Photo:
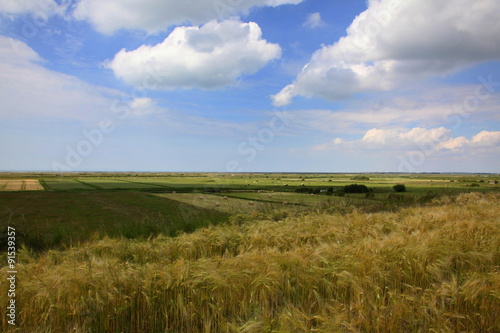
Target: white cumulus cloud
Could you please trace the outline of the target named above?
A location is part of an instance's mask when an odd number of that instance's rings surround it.
[[[123,49],[106,65],[114,71],[115,76],[134,86],[147,88],[160,89],[188,88],[197,87],[205,89],[213,89],[232,83],[239,77],[245,74],[253,74],[272,60],[280,57],[281,51],[280,45],[269,43],[263,39],[260,27],[254,22],[244,23],[234,20],[228,20],[221,22],[212,21],[200,27],[177,27],[162,43],[152,46],[144,45],[135,50],[129,51]]]
[[[152,33],[163,30],[172,25],[180,25],[188,22],[194,25],[200,25],[215,19],[219,20],[243,13],[254,7],[270,6],[274,7],[287,4],[298,4],[304,0],[208,0],[126,0],[80,0],[74,12],[74,16],[78,19],[89,21],[100,33],[111,34],[120,29],[140,29]]]
[[[358,93],[392,89],[406,82],[431,76],[452,73],[479,62],[500,59],[500,44],[497,39],[500,34],[500,23],[496,17],[500,10],[500,1],[494,0],[409,0],[405,1],[389,0],[370,0],[366,11],[357,16],[347,30],[347,35],[332,45],[324,46],[313,54],[309,62],[293,82],[276,95],[272,96],[274,105],[281,106],[290,103],[293,97],[299,95],[308,97],[317,96],[330,100],[337,100],[351,97]]]
[[[438,155],[445,152],[474,154],[478,152],[492,154],[500,151],[500,131],[483,131],[473,136],[469,139],[462,136],[458,137],[452,137],[452,131],[444,127],[427,129],[425,128],[416,127],[411,129],[381,129],[373,128],[365,132],[364,136],[360,139],[351,141],[340,138],[336,138],[330,142],[313,147],[314,150],[319,151],[341,150],[342,149],[361,154],[370,151],[381,152],[397,152],[402,153],[414,151],[423,151],[427,155]]]
[[[436,149],[439,150],[464,151],[466,149],[472,150],[487,151],[498,151],[500,147],[500,131],[483,131],[473,136],[470,140],[464,137],[451,138],[447,140],[436,145]]]
[[[417,127],[407,131],[388,129],[371,129],[367,131],[361,141],[362,144],[374,144],[382,146],[393,146],[391,147],[408,146],[418,144],[423,144],[429,142],[439,142],[443,140],[443,138],[448,138],[451,131],[443,127],[432,129],[427,129]]]

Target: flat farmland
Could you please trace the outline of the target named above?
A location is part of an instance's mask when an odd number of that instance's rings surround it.
[[[353,332],[415,332],[424,327],[437,332],[497,332],[500,304],[494,291],[499,290],[499,223],[497,209],[500,196],[500,175],[457,174],[321,174],[99,173],[75,172],[60,174],[4,174],[0,181],[0,226],[5,231],[9,225],[15,229],[18,244],[26,249],[18,258],[24,269],[20,273],[19,299],[32,306],[20,312],[19,323],[25,332],[64,332],[70,330],[81,332],[158,332],[162,331],[197,332],[263,332],[274,326],[277,332],[342,332],[349,325]],[[48,191],[28,191],[30,180],[37,181]],[[365,185],[367,193],[351,193],[351,184]],[[395,192],[395,184],[405,185],[406,192]],[[7,237],[0,236],[0,248],[6,248]],[[0,289],[8,291],[8,283],[0,281]],[[6,297],[0,299],[0,307],[7,307]],[[7,323],[0,321],[0,331],[6,331]],[[137,316],[148,319],[141,323]]]
[[[32,179],[9,179],[7,180],[0,180],[0,191],[35,191],[44,190],[43,186],[42,186],[38,180]]]

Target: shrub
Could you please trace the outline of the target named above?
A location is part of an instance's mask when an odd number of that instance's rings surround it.
[[[352,185],[348,185],[344,186],[343,192],[346,193],[367,193],[371,191],[365,185],[351,184]]]
[[[396,192],[406,192],[406,188],[404,184],[398,184],[393,186],[393,190]]]

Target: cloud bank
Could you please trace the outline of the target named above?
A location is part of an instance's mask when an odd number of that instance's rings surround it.
[[[482,131],[474,135],[469,140],[465,137],[451,137],[452,130],[443,127],[427,129],[425,128],[416,127],[411,129],[381,129],[373,128],[367,131],[361,140],[350,141],[337,138],[328,143],[315,146],[313,149],[317,151],[344,150],[356,151],[358,153],[365,153],[371,151],[398,152],[402,153],[418,150],[424,152],[428,155],[447,153],[455,153],[462,154],[466,153],[470,156],[479,153],[486,153],[490,154],[500,152],[500,131]]]
[[[315,52],[292,84],[286,86],[277,94],[272,96],[274,105],[279,106],[289,104],[294,96],[300,95],[308,97],[317,96],[329,100],[339,100],[349,98],[359,93],[389,90],[410,81],[431,76],[449,74],[480,62],[500,58],[500,44],[497,39],[500,34],[500,24],[496,17],[500,9],[500,2],[495,0],[478,0],[473,2],[466,0],[408,0],[403,2],[394,0],[370,0],[367,10],[357,16],[347,30],[347,35],[332,45],[325,46]]]

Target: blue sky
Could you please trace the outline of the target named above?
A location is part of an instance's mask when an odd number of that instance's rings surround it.
[[[162,0],[3,0],[0,8],[0,170],[91,171],[336,172],[500,172],[500,25],[497,20],[500,4],[497,0],[373,0],[367,1],[281,0],[198,0],[184,1]]]

